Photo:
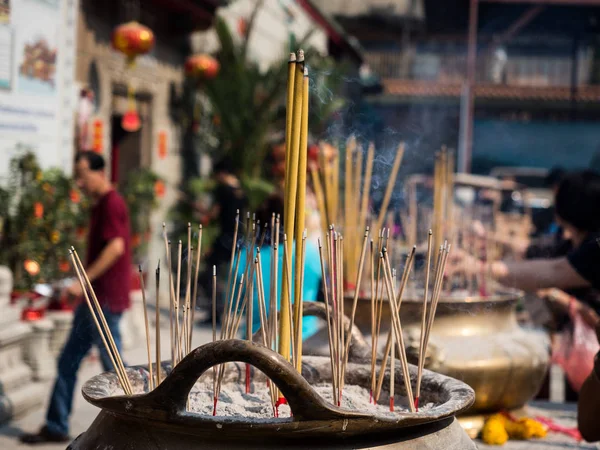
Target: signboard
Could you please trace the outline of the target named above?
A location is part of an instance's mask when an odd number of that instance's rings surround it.
[[[58,166],[70,171],[72,162],[74,93],[73,89],[77,0],[0,0],[0,184],[7,173],[9,161],[20,145],[35,151],[43,168]]]

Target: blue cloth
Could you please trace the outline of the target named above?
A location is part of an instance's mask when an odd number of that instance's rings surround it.
[[[305,253],[304,280],[303,293],[303,301],[317,301],[320,284],[322,280],[318,247],[315,243],[311,242],[307,238]],[[269,314],[270,296],[271,264],[271,248],[265,245],[260,251],[267,315]],[[303,340],[315,334],[319,328],[319,318],[312,316],[310,317],[304,317],[302,325]],[[278,252],[278,287],[277,308],[278,312],[280,308],[284,261],[283,256],[283,243],[281,243]],[[260,321],[257,288],[255,284],[253,298],[253,334],[260,329]],[[239,265],[237,277],[238,283],[246,268],[246,250],[244,247],[240,253],[241,261]],[[291,267],[290,269],[293,279],[295,255],[295,249],[292,255]],[[242,329],[242,335],[245,336],[245,324]],[[292,286],[292,296],[294,295]],[[255,283],[257,279],[255,276]]]
[[[46,425],[50,432],[58,434],[69,434],[69,418],[72,408],[73,398],[78,370],[82,361],[93,345],[99,347],[101,363],[105,371],[114,370],[108,353],[105,348],[87,305],[85,303],[78,306],[74,312],[73,323],[70,334],[58,361],[58,372],[48,409],[46,419]],[[105,319],[114,339],[117,348],[121,353],[121,338],[119,329],[120,313],[112,313],[103,308]]]

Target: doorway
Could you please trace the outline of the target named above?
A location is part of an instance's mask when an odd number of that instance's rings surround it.
[[[113,90],[113,105],[111,117],[111,181],[117,189],[123,186],[127,179],[129,174],[141,168],[149,167],[151,163],[151,148],[152,126],[151,122],[152,102],[152,96],[142,92],[135,95],[136,108],[140,117],[141,125],[140,129],[134,132],[125,131],[121,124],[123,116],[127,111],[129,106],[126,85],[116,85]]]

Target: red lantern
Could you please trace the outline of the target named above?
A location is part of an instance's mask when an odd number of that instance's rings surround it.
[[[124,130],[130,132],[134,132],[139,130],[141,126],[141,121],[139,115],[134,107],[133,109],[129,109],[122,117],[121,125]]]
[[[147,27],[135,21],[132,21],[127,23],[120,25],[114,29],[111,40],[113,48],[124,54],[127,58],[128,63],[132,66],[137,56],[148,53],[153,47],[155,40],[153,32]]]
[[[220,67],[219,62],[210,55],[201,54],[190,56],[186,61],[185,66],[185,72],[187,76],[208,80],[212,79],[218,74]]]

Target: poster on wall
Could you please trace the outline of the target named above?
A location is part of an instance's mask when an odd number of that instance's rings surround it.
[[[10,159],[17,153],[18,149],[26,148],[35,152],[42,167],[66,167],[65,161],[72,159],[72,141],[74,109],[73,89],[75,42],[77,2],[70,0],[0,0],[0,185],[6,176]]]
[[[17,31],[17,45],[16,50],[18,61],[18,91],[25,94],[46,95],[56,95],[56,78],[58,35],[57,25],[60,18],[57,8],[50,1],[40,0],[21,0],[21,14],[25,14],[31,19],[26,22],[21,23]],[[40,10],[47,10],[45,15],[39,14]]]

